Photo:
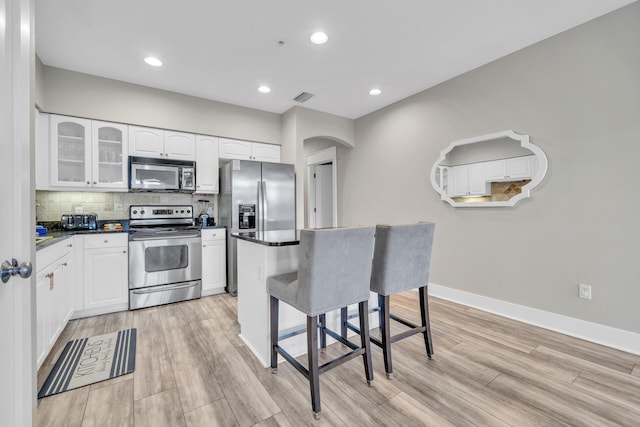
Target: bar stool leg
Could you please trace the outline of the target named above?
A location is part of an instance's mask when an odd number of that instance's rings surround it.
[[[428,290],[427,285],[419,288],[420,305],[422,325],[425,329],[423,333],[427,354],[429,358],[432,358],[433,352],[433,347],[430,326],[429,318],[428,299]]]
[[[317,328],[318,320],[318,316],[307,316],[307,344],[308,366],[312,408],[315,419],[319,419],[321,409],[319,383],[318,345]]]
[[[277,371],[277,367],[278,363],[277,361],[278,355],[276,349],[277,344],[278,346],[278,326],[279,304],[279,300],[271,295],[270,298],[270,327],[271,359],[271,370],[274,375]]]
[[[340,310],[341,331],[341,337],[345,339],[347,338],[347,332],[348,312],[348,307],[342,307]]]
[[[365,350],[363,354],[363,359],[366,377],[368,386],[371,386],[373,382],[373,372],[370,341],[369,332],[369,324],[368,301],[365,300],[359,303],[359,313],[360,327],[361,345]]]
[[[378,326],[379,324],[379,329],[382,333],[382,331],[384,320],[384,314],[382,309],[384,302],[384,296],[380,294],[378,294],[378,315],[379,319]]]
[[[393,376],[392,366],[391,349],[390,318],[389,304],[390,300],[390,295],[379,295],[379,304],[381,316],[381,320],[380,325],[382,346],[385,369],[386,375],[390,380]]]
[[[320,331],[320,350],[323,354],[326,350],[326,339],[327,335],[326,330],[326,314],[322,313],[324,314],[319,315]]]

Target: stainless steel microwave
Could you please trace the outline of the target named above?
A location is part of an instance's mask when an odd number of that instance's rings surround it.
[[[193,193],[196,187],[195,178],[195,170],[196,166],[195,161],[191,161],[149,158],[133,156],[129,156],[129,190],[134,191],[182,192]]]

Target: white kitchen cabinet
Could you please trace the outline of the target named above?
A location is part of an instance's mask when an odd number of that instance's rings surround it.
[[[471,164],[455,166],[450,168],[452,181],[450,197],[475,196],[483,196],[491,194],[490,185],[486,180],[484,170],[484,163],[475,163]]]
[[[164,131],[164,141],[165,157],[170,159],[183,160],[196,160],[196,151],[195,136],[194,134],[171,131]]]
[[[50,179],[48,183],[43,181],[41,172],[36,174],[41,176],[37,181],[37,188],[61,188],[78,190],[103,189],[117,191],[126,191],[128,185],[127,178],[127,126],[122,124],[94,121],[73,117],[50,115],[49,120],[50,151],[38,145],[39,156],[45,156],[49,165]],[[36,160],[37,164],[41,164],[43,160]]]
[[[49,136],[50,128],[49,119],[50,121],[50,114],[42,113],[39,110],[35,109],[35,182],[36,190],[48,190],[50,186],[50,157],[49,153],[50,145],[50,140]]]
[[[129,155],[134,156],[158,158],[164,158],[164,131],[161,129],[133,126],[129,126]]]
[[[533,178],[533,170],[534,156],[520,156],[522,157],[517,157],[486,162],[485,165],[485,176],[486,180],[495,182],[500,181],[509,181],[529,179]]]
[[[129,126],[129,155],[152,158],[183,160],[195,160],[195,134],[171,131],[161,129],[136,126]]]
[[[71,317],[74,308],[73,303],[73,274],[74,265],[70,239],[66,239],[50,247],[40,249],[36,253],[36,336],[37,366],[40,367]]]
[[[96,121],[92,121],[92,185],[95,188],[116,189],[128,190],[128,132],[127,125]]]
[[[279,145],[259,143],[232,139],[224,138],[219,138],[219,157],[226,159],[254,160],[258,161],[275,162],[280,162],[281,148]]]
[[[50,165],[51,178],[50,186],[55,187],[73,187],[86,188],[91,186],[91,121],[87,119],[54,115],[50,115],[50,152],[51,158]]]
[[[217,294],[225,292],[226,280],[226,229],[203,229],[201,233],[202,241],[202,296]]]
[[[219,145],[218,137],[200,135],[196,135],[196,189],[195,193],[214,194],[219,193],[218,174],[219,161],[218,157]]]
[[[128,309],[128,235],[124,233],[107,233],[109,234],[83,235],[83,266],[84,304],[79,315],[95,315]]]
[[[279,145],[258,143],[252,143],[252,152],[253,160],[267,162],[280,162],[281,151],[281,147]]]

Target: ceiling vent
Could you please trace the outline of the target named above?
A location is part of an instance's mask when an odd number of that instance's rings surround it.
[[[303,92],[301,93],[293,99],[295,101],[300,103],[304,103],[305,102],[314,96],[313,94],[305,92]]]

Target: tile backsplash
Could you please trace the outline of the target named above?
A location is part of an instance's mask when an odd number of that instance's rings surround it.
[[[186,204],[193,205],[196,217],[200,212],[202,204],[197,201],[205,198],[210,201],[211,212],[217,220],[217,195],[197,195],[173,193],[119,193],[77,192],[49,191],[36,191],[36,221],[59,221],[63,213],[96,213],[99,220],[110,220],[127,219],[129,215],[129,207],[133,204]]]

